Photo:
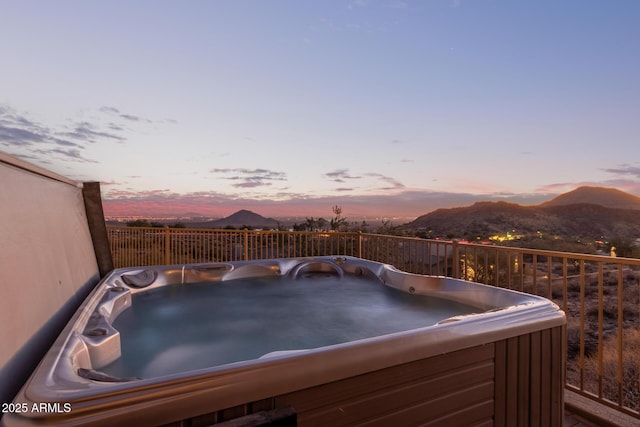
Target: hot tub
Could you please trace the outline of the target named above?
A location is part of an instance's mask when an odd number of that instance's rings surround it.
[[[565,317],[554,303],[539,297],[450,278],[406,274],[389,265],[348,257],[317,257],[240,262],[119,269],[109,274],[86,300],[21,391],[1,421],[4,426],[48,424],[89,425],[159,425],[187,421],[193,425],[215,424],[256,413],[293,413],[299,425],[385,425],[392,421],[404,424],[455,425],[475,423],[497,425],[527,424],[562,425]]]

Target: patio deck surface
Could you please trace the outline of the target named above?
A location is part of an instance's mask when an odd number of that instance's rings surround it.
[[[598,425],[583,418],[566,410],[565,409],[564,420],[564,427],[594,427]]]
[[[617,410],[594,401],[572,391],[565,389],[564,397],[565,401],[564,424],[565,427],[593,427],[602,426],[613,427],[640,426],[640,420]]]

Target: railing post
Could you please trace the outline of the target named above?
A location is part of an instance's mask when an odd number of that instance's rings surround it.
[[[362,231],[358,231],[358,258],[362,258]]]
[[[171,262],[170,255],[170,230],[168,226],[164,226],[165,236],[165,243],[164,264],[168,266]]]
[[[244,229],[244,245],[243,243],[244,249],[244,259],[245,261],[249,259],[248,254],[248,230],[246,229]]]
[[[459,261],[459,257],[458,248],[459,244],[457,240],[453,240],[452,243],[452,274],[453,278],[459,278],[459,268],[460,270]]]

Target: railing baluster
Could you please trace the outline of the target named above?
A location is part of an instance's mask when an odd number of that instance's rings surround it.
[[[623,406],[623,356],[624,347],[623,336],[623,318],[624,314],[623,287],[623,266],[619,264],[617,270],[617,303],[618,307],[617,318],[617,360],[616,379],[618,387],[618,405]]]
[[[551,256],[547,256],[547,278],[548,290],[548,294],[547,298],[549,299],[553,299],[552,286],[552,258]]]
[[[536,295],[538,294],[537,291],[537,266],[538,256],[539,255],[535,254],[533,255],[532,268],[533,272],[532,270],[533,275],[532,280],[532,286],[533,290],[532,293]]]
[[[579,278],[580,288],[580,326],[579,330],[580,334],[580,346],[579,361],[580,379],[579,384],[580,390],[584,391],[584,369],[585,347],[585,320],[586,316],[585,309],[585,261],[580,259],[580,274]]]
[[[598,352],[597,356],[598,368],[598,374],[597,378],[598,382],[598,397],[602,398],[603,394],[603,384],[602,380],[603,368],[603,354],[604,350],[603,345],[603,325],[604,321],[603,317],[604,303],[603,305],[604,293],[604,267],[601,261],[598,265],[598,342]]]

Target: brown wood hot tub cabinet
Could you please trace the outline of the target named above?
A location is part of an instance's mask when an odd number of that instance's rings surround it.
[[[190,420],[197,423],[217,423],[260,411],[289,407],[295,408],[298,426],[347,425],[387,426],[394,425],[455,426],[461,425],[494,426],[528,425],[533,426],[563,426],[563,391],[564,387],[563,350],[565,327],[559,326],[396,366],[218,411]]]

